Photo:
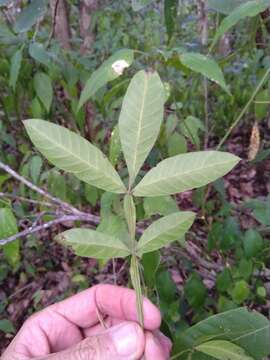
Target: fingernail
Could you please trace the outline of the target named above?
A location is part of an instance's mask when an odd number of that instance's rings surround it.
[[[117,353],[122,356],[129,356],[135,354],[137,351],[138,344],[139,338],[138,329],[138,325],[129,323],[131,324],[129,324],[121,325],[113,329],[112,333],[111,334],[112,340],[116,349]]]

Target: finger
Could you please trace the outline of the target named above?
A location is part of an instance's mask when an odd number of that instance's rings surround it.
[[[145,347],[144,360],[153,360],[151,359],[160,360],[168,360],[169,358],[169,353],[167,347],[164,347],[160,341],[158,337],[154,336],[151,332],[147,332],[145,336]]]
[[[98,285],[90,289],[84,291],[70,298],[52,306],[52,310],[55,311],[63,316],[71,322],[82,328],[86,328],[97,324],[99,320],[97,309],[102,315],[129,321],[138,321],[136,306],[136,295],[134,290],[124,288],[111,285]],[[147,330],[155,330],[159,328],[161,321],[161,316],[159,311],[148,299],[144,299],[143,305],[144,315],[144,325]]]
[[[117,360],[139,360],[143,353],[145,345],[145,337],[143,331],[137,323],[131,322],[125,322],[98,335],[87,338],[72,348],[63,352],[54,354],[44,358],[39,358],[39,360]]]
[[[163,348],[164,350],[165,348],[166,353],[168,356],[168,358],[170,354],[172,349],[172,344],[171,340],[167,337],[161,332],[159,330],[154,332],[154,336],[158,339],[161,344]]]

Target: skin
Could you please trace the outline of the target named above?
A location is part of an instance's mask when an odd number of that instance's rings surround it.
[[[63,301],[55,304],[32,316],[26,321],[3,355],[1,360],[26,360],[30,359],[41,360],[132,360],[168,360],[171,348],[171,342],[159,330],[161,319],[160,312],[148,299],[144,299],[143,305],[145,326],[144,330],[139,326],[136,313],[136,298],[134,290],[108,285],[97,285]],[[99,321],[104,318],[103,324]]]

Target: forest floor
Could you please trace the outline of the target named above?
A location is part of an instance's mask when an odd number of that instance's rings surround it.
[[[97,261],[92,259],[82,259],[75,256],[69,251],[52,240],[54,234],[62,230],[64,226],[58,226],[50,231],[43,231],[35,242],[31,239],[22,239],[22,259],[19,271],[15,273],[10,272],[2,284],[0,290],[0,311],[3,301],[9,301],[5,311],[1,313],[13,323],[17,331],[26,318],[34,312],[75,293],[83,288],[99,283],[113,283],[124,286],[127,282],[127,265],[125,261],[110,262],[100,271]],[[244,159],[230,174],[225,177],[225,185],[227,201],[239,205],[238,217],[243,230],[254,226],[254,219],[249,212],[241,210],[241,203],[248,198],[265,198],[270,192],[270,158],[258,163],[246,162],[250,136],[250,129],[245,125],[236,130],[227,144],[227,150]],[[214,291],[216,274],[226,266],[222,257],[216,250],[209,254],[206,249],[207,237],[207,229],[204,222],[200,218],[194,225],[191,232],[192,236],[188,239],[186,249],[179,248],[175,253],[173,248],[166,249],[163,254],[162,261],[167,265],[178,288],[181,289],[188,275],[181,265],[182,259],[187,259],[192,261],[210,291]],[[179,207],[183,210],[192,210],[199,211],[192,204],[192,192],[187,192],[178,197]],[[12,334],[0,334],[0,355],[12,338]],[[270,143],[269,127],[266,125],[261,128],[265,142]],[[209,198],[217,196],[212,188],[209,194]],[[270,287],[270,275],[263,280]],[[264,305],[270,310],[270,300]],[[259,308],[259,312],[265,309]]]

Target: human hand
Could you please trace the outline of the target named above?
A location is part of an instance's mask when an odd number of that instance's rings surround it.
[[[53,305],[30,317],[23,326],[3,355],[2,360],[85,360],[137,360],[141,359],[148,360],[168,360],[172,342],[159,331],[161,320],[160,311],[146,298],[143,303],[145,327],[144,332],[138,324],[136,308],[136,296],[134,290],[108,285],[97,285],[59,303]],[[107,329],[102,326],[99,321],[99,313],[104,319]]]

